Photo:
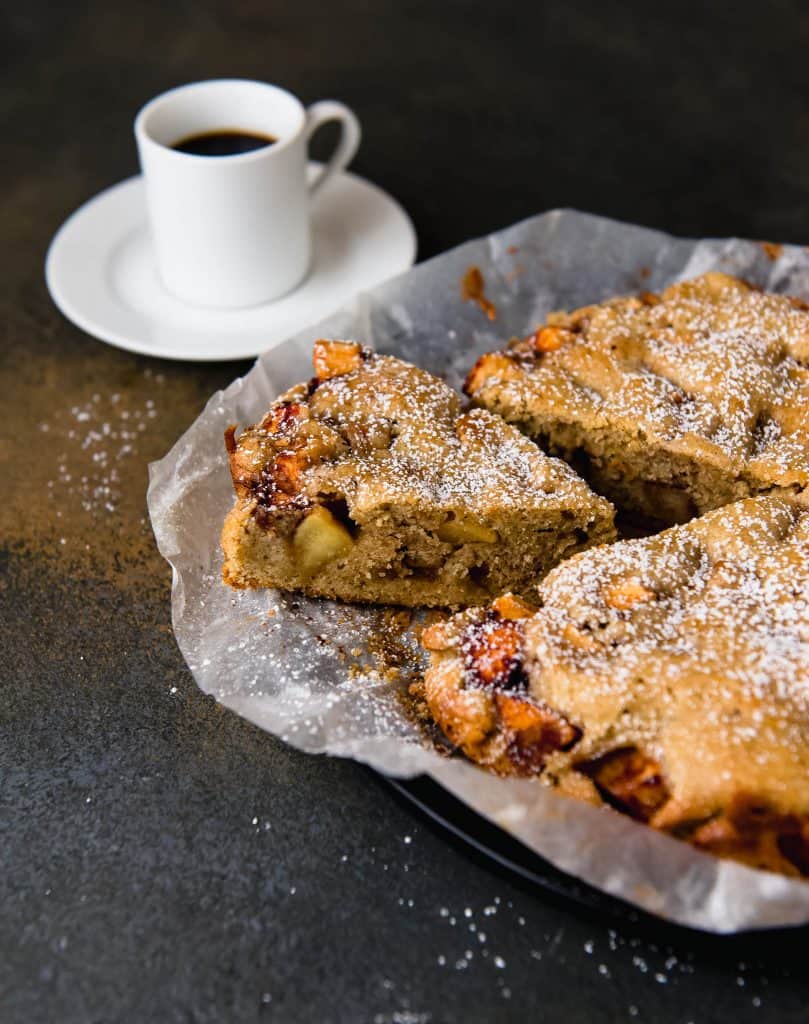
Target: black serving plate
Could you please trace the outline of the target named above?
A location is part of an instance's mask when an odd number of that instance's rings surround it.
[[[604,921],[619,929],[706,955],[717,961],[742,957],[757,958],[783,967],[802,960],[809,926],[721,935],[700,931],[665,921],[620,899],[604,893],[557,869],[514,837],[478,814],[430,778],[421,776],[412,779],[397,779],[385,777],[384,781],[402,798],[457,839],[478,860],[526,888],[542,891],[543,896],[566,905],[571,911]]]
[[[619,899],[605,894],[559,870],[511,835],[474,811],[429,777],[420,776],[413,779],[400,779],[390,778],[386,780],[399,794],[418,807],[421,811],[479,853],[526,882],[541,886],[545,891],[574,902],[590,910],[635,922],[642,916],[650,916]]]

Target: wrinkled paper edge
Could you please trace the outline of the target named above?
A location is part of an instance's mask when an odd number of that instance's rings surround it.
[[[496,778],[459,758],[446,758],[426,743],[401,706],[390,704],[393,685],[372,669],[334,665],[335,636],[317,633],[325,620],[343,637],[386,628],[379,610],[300,600],[273,591],[232,593],[221,582],[220,527],[234,499],[221,436],[227,424],[256,422],[279,393],[309,375],[311,344],[318,337],[348,337],[417,362],[457,386],[477,355],[529,330],[552,309],[573,308],[619,293],[649,290],[714,269],[740,275],[768,289],[809,298],[809,254],[796,245],[768,251],[758,243],[736,239],[694,241],[576,211],[554,210],[444,253],[357,297],[350,305],[262,355],[247,374],[212,396],[202,413],[163,459],[150,465],[148,506],[159,550],[172,567],[172,616],[176,640],[199,686],[234,711],[301,750],[352,758],[394,777],[429,776],[478,813],[505,830],[556,867],[602,891],[670,921],[717,934],[809,923],[809,884],[713,857],[616,813],[563,796],[534,781]],[[459,302],[458,281],[472,264],[480,267],[499,318],[489,324],[472,304]],[[257,623],[266,629],[266,674],[254,671],[262,642]],[[306,650],[306,672],[295,674],[296,653]],[[420,336],[421,324],[433,320],[445,327]],[[302,605],[314,610],[308,623]]]

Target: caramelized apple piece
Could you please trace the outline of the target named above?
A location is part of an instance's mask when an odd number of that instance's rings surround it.
[[[545,705],[538,704],[526,698],[496,691],[494,698],[501,722],[508,736],[509,754],[512,760],[523,768],[541,769],[547,755],[558,750],[569,750],[582,736],[581,730],[572,724],[562,715]]]
[[[260,481],[260,472],[257,467],[260,463],[260,440],[253,434],[244,435],[237,444],[235,437],[236,426],[232,425],[225,430],[225,444],[228,454],[231,476],[237,496],[241,498],[249,496]]]
[[[525,685],[521,654],[523,631],[521,623],[512,620],[502,619],[495,613],[488,613],[485,619],[468,627],[461,642],[461,649],[465,658],[466,667],[479,686],[509,688]]]
[[[630,610],[637,605],[650,601],[655,598],[655,593],[644,585],[637,577],[629,577],[614,581],[605,588],[604,599],[607,605],[618,610]]]
[[[724,812],[696,828],[689,838],[695,846],[719,856],[729,856],[752,864],[771,865],[781,856],[785,862],[779,870],[789,874],[809,875],[809,818],[780,814],[767,805],[739,793],[730,802]]]
[[[349,554],[355,542],[348,530],[324,506],[316,506],[299,524],[293,537],[293,546],[299,567],[304,574],[312,574],[329,562]]]
[[[299,421],[308,417],[308,411],[305,406],[297,402],[286,401],[271,408],[260,424],[260,429],[274,435],[287,435],[291,433]]]
[[[634,747],[626,747],[612,752],[578,768],[593,780],[605,800],[636,819],[647,821],[669,798],[670,794],[663,778],[661,765]]]
[[[479,358],[466,378],[463,389],[466,394],[471,394],[483,387],[489,378],[495,378],[499,380],[515,379],[520,373],[519,367],[507,354],[498,352],[484,354]]]
[[[565,341],[572,340],[574,336],[571,332],[555,326],[544,326],[539,328],[528,340],[533,349],[537,352],[542,353],[552,352],[559,349]]]
[[[494,600],[491,607],[504,619],[518,620],[530,617],[535,613],[537,608],[512,593],[507,593]]]
[[[273,480],[277,487],[286,494],[292,495],[300,492],[301,482],[301,473],[304,467],[304,460],[296,453],[285,452],[278,455],[272,465],[272,472]]]
[[[313,349],[313,366],[319,382],[323,382],[337,376],[345,374],[358,368],[362,362],[362,346],[355,342],[338,341],[321,339],[316,342]]]

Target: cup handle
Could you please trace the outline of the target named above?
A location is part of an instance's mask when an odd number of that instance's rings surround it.
[[[325,100],[314,103],[306,109],[306,122],[304,130],[307,143],[318,128],[328,121],[336,120],[342,124],[341,137],[329,161],[318,173],[309,186],[310,195],[315,194],[336,173],[346,168],[356,153],[361,139],[361,127],[355,114],[345,105],[335,100]]]

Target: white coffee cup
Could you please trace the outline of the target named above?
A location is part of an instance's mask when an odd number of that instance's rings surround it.
[[[246,80],[212,80],[179,87],[158,96],[143,107],[135,119],[135,133],[145,184],[149,222],[159,273],[167,290],[190,304],[220,308],[253,306],[279,297],[295,288],[307,274],[311,259],[309,198],[337,172],[345,168],[357,151],[361,134],[359,123],[351,109],[336,101],[320,101],[305,109],[298,99],[278,86]],[[248,152],[225,156],[198,156],[171,148],[188,137],[219,131],[237,131],[273,137],[276,142]],[[307,184],[307,142],[320,125],[333,119],[342,123],[342,135],[332,157],[311,184]]]

